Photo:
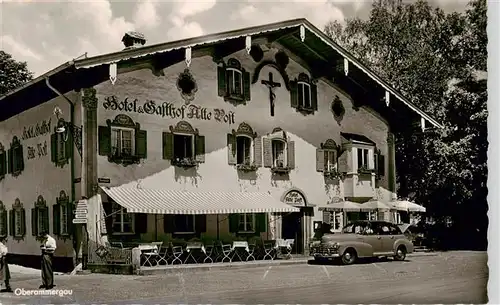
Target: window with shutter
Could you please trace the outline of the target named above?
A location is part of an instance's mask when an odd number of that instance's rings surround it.
[[[10,215],[11,224],[10,226],[11,230],[10,235],[16,240],[21,240],[24,238],[25,232],[25,226],[26,226],[25,222],[25,218],[24,209],[22,204],[18,198],[16,198],[13,205],[12,204],[11,217]]]
[[[12,141],[11,146],[8,152],[9,156],[8,155],[9,163],[9,171],[13,176],[17,176],[21,174],[21,173],[24,169],[24,164],[23,147],[20,142],[16,135],[14,136]]]
[[[69,228],[71,224],[70,221],[70,213],[72,213],[69,207],[70,203],[69,198],[64,191],[61,191],[59,196],[56,200],[57,204],[53,207],[53,211],[54,217],[53,216],[54,224],[54,234],[62,236],[68,236],[70,232]]]
[[[141,159],[147,159],[147,131],[140,129],[140,125],[136,123],[128,116],[123,114],[118,114],[113,121],[112,119],[107,121],[107,126],[99,126],[98,132],[99,134],[99,155],[108,156],[108,161],[115,163],[126,165],[139,163]]]
[[[49,213],[46,201],[43,196],[39,195],[36,202],[34,204],[34,208],[32,211],[32,226],[33,235],[38,236],[44,233],[49,233]]]
[[[198,130],[193,128],[187,121],[181,121],[174,126],[170,126],[170,133],[164,134],[164,156],[171,153],[171,165],[187,168],[194,167],[205,161],[205,137],[199,134]],[[170,157],[169,154],[165,157]]]
[[[219,66],[217,71],[218,77],[218,95],[223,96],[225,101],[227,101],[238,104],[243,103],[250,100],[250,85],[251,87],[250,73],[245,71],[240,62],[234,58],[230,58],[227,63],[222,66]]]
[[[260,142],[256,144],[257,135],[247,123],[243,122],[239,126],[237,130],[233,130],[232,134],[228,134],[228,150],[230,150],[229,159],[229,164],[236,164],[238,170],[247,171],[253,171],[257,170],[261,163],[258,159],[260,159],[261,151]],[[258,144],[258,148],[254,146]]]
[[[317,100],[317,88],[316,84],[312,82],[309,76],[304,73],[300,73],[297,79],[290,83],[291,90],[291,106],[302,112],[311,113],[318,109]]]

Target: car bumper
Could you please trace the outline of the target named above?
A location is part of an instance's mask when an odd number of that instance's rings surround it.
[[[340,252],[339,254],[338,249],[334,249],[320,246],[321,247],[317,247],[311,248],[310,253],[310,255],[316,258],[336,258],[340,257]]]

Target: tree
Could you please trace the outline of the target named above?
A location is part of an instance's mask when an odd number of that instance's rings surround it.
[[[450,216],[463,235],[478,231],[480,236],[472,237],[468,240],[481,240],[483,248],[486,242],[487,220],[486,181],[487,177],[486,154],[487,150],[486,103],[487,99],[486,82],[477,75],[486,70],[487,47],[486,20],[486,0],[473,0],[465,13],[445,14],[441,9],[432,7],[426,2],[421,0],[411,4],[405,4],[400,0],[377,0],[373,4],[369,20],[355,18],[346,20],[345,25],[334,21],[325,28],[326,33],[341,45],[358,57],[408,97],[419,107],[432,114],[445,125],[444,129],[418,134],[411,130],[397,134],[397,160],[399,195],[409,198],[425,205],[431,215],[441,218]]]
[[[0,51],[0,96],[5,94],[12,90],[33,79],[33,73],[28,70],[26,62],[19,62],[13,59],[11,55],[1,50]]]

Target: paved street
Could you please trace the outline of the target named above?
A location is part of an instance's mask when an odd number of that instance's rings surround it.
[[[73,289],[73,295],[68,297],[29,297],[1,294],[0,299],[1,304],[62,304],[77,303],[81,304],[98,303],[114,304],[161,303],[254,303],[381,303],[487,303],[486,291],[488,275],[486,252],[448,252],[430,256],[410,257],[406,262],[380,261],[348,266],[328,265],[324,266],[312,265],[298,265],[263,267],[248,269],[193,272],[145,276],[102,275],[98,274],[69,276],[69,275],[56,276],[57,289]],[[36,289],[41,281],[37,278],[24,278],[13,281],[13,288]]]

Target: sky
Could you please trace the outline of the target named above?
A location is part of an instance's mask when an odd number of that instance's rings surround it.
[[[15,60],[28,62],[28,67],[37,77],[63,63],[83,55],[92,56],[118,51],[124,48],[121,39],[126,31],[135,30],[145,34],[148,45],[274,22],[297,18],[305,18],[321,29],[331,20],[341,21],[345,18],[357,16],[364,18],[368,16],[372,0],[276,0],[272,1],[258,0],[207,0],[163,1],[145,0],[139,1],[123,0],[119,1],[113,0],[60,1],[54,0],[0,0],[0,46],[2,50],[12,55]],[[466,8],[467,0],[429,0],[433,5],[442,7],[447,12],[462,11]]]

